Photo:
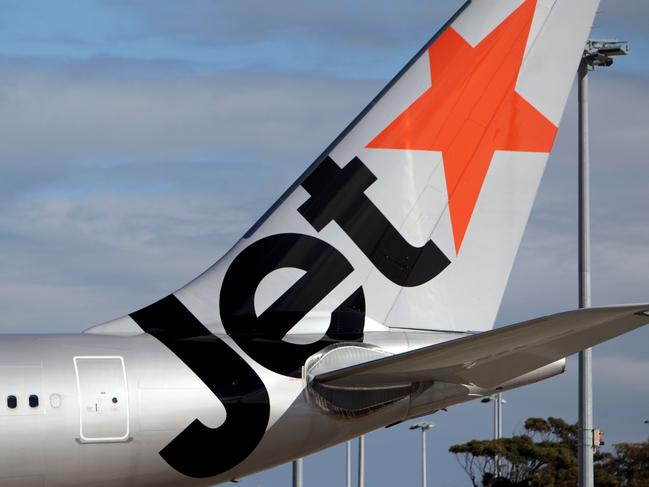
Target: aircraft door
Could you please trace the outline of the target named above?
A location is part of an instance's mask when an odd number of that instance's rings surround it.
[[[123,357],[117,356],[86,356],[74,358],[75,369],[77,377],[80,413],[80,441],[85,443],[100,442],[116,442],[127,441],[129,437],[129,422],[128,393],[124,361]]]

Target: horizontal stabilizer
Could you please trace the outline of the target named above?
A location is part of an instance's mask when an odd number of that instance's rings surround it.
[[[649,323],[649,304],[612,307],[603,307],[565,312],[438,344],[316,376],[314,380],[329,387],[358,388],[394,387],[412,383],[436,381],[449,383],[473,385],[489,389],[587,348],[595,345]]]

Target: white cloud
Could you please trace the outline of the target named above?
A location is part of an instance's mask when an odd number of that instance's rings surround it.
[[[421,2],[416,0],[403,0],[397,4],[389,2],[359,1],[351,3],[338,0],[327,2],[304,2],[297,0],[283,1],[281,6],[261,0],[201,0],[193,2],[191,8],[173,1],[163,0],[158,2],[153,10],[146,5],[129,2],[110,2],[111,8],[118,8],[126,16],[134,16],[140,27],[139,35],[146,37],[161,36],[200,45],[219,46],[235,43],[242,44],[280,38],[300,42],[315,40],[330,46],[334,44],[358,45],[368,48],[392,48],[406,37],[411,37],[413,32],[434,32],[430,24],[434,19],[438,21],[447,19],[463,4],[464,0],[439,0],[434,3]]]
[[[4,77],[0,87],[0,131],[3,135],[0,157],[5,175],[8,167],[34,170],[39,165],[56,164],[65,167],[69,164],[115,158],[176,161],[196,157],[218,157],[220,153],[233,158],[246,156],[260,158],[293,157],[307,153],[315,155],[325,142],[336,134],[330,120],[351,119],[370,98],[376,86],[367,82],[261,72],[222,73],[218,75],[176,76],[161,75],[141,76],[129,74],[104,78],[94,76],[91,66],[80,64],[70,67],[71,73],[52,73],[38,66],[19,70]]]

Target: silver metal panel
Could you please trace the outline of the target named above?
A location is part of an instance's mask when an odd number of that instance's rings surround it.
[[[125,366],[123,357],[117,356],[83,356],[74,358],[78,389],[80,414],[80,442],[117,442],[129,440],[129,418],[128,395]]]

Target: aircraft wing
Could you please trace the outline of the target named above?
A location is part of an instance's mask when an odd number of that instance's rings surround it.
[[[491,388],[568,356],[649,323],[649,304],[593,308],[564,312],[435,345],[318,375],[313,380],[330,387],[361,388],[394,387],[415,382],[437,381],[460,384],[470,384],[485,388]]]

